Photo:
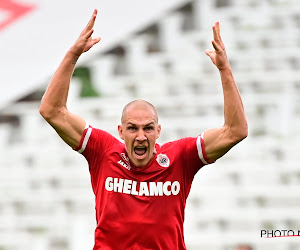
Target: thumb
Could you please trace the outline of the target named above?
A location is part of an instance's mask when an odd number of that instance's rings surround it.
[[[97,37],[93,39],[94,44],[98,43],[99,41],[100,43],[101,37]]]
[[[214,52],[208,49],[206,49],[205,52],[206,55],[210,57],[212,57],[212,53]]]

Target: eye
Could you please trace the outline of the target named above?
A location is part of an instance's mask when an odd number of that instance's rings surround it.
[[[152,126],[148,126],[144,128],[146,131],[150,131],[154,129],[154,127]]]
[[[136,129],[137,128],[133,126],[130,126],[126,128],[131,131],[135,131]]]

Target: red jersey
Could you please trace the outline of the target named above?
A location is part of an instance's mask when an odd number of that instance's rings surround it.
[[[103,249],[130,249],[134,250],[147,249],[186,249],[183,234],[184,211],[186,202],[194,175],[204,165],[210,163],[206,156],[204,147],[203,134],[195,138],[185,138],[161,145],[155,144],[157,154],[147,166],[138,169],[130,162],[125,149],[125,144],[106,132],[89,126],[85,130],[82,136],[80,144],[75,150],[84,155],[88,162],[92,186],[95,196],[97,226],[95,232],[95,243],[94,250]]]

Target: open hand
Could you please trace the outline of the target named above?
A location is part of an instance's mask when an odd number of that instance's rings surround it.
[[[94,29],[93,29],[97,15],[97,12],[99,12],[95,9],[92,16],[87,25],[83,30],[75,43],[72,47],[71,49],[73,53],[74,53],[78,56],[87,51],[101,40],[101,38],[100,37],[94,38],[92,38],[92,35],[94,31]]]
[[[211,58],[212,62],[216,65],[219,70],[222,70],[227,68],[230,67],[229,61],[228,61],[226,53],[225,47],[221,38],[220,31],[220,27],[219,22],[216,22],[214,26],[212,27],[213,29],[213,36],[214,40],[212,40],[212,44],[215,50],[214,51],[210,50],[205,50],[206,55],[207,55]]]

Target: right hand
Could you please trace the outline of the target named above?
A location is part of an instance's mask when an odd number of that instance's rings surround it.
[[[71,48],[70,50],[77,56],[79,57],[81,54],[87,51],[101,40],[101,38],[100,37],[94,38],[92,38],[92,35],[94,31],[94,29],[93,29],[97,15],[97,9],[95,9],[92,16],[87,25],[83,30],[75,43]]]

